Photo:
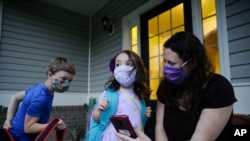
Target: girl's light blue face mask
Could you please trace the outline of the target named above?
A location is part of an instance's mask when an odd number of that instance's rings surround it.
[[[188,72],[184,72],[183,69],[183,67],[191,60],[189,59],[188,61],[184,62],[182,66],[180,67],[176,67],[168,65],[164,65],[164,74],[166,79],[171,83],[175,84],[179,84],[183,83],[186,79],[187,77],[188,79],[189,74]]]
[[[52,87],[54,88],[56,92],[58,92],[62,93],[68,90],[70,86],[70,82],[67,80],[56,80],[54,81],[56,82],[52,83]]]

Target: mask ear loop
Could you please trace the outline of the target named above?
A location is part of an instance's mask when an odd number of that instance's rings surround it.
[[[187,63],[191,61],[191,59],[188,60],[182,64],[181,68],[183,68]]]

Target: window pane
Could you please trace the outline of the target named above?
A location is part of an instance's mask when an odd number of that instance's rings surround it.
[[[131,35],[132,40],[131,38],[132,43],[131,41],[132,45],[134,45],[138,44],[138,40],[137,37],[138,39],[137,32],[137,26],[135,26],[133,28],[132,26]]]
[[[165,32],[171,29],[169,28],[171,27],[170,24],[170,20],[166,20],[166,19],[170,19],[170,11],[169,10],[159,15],[159,33]]]
[[[150,80],[150,87],[152,91],[150,98],[151,99],[157,99],[156,93],[159,83],[159,79],[152,79],[154,80]]]
[[[150,58],[149,62],[150,68],[149,67],[150,71],[150,79],[153,78],[159,78],[159,57],[153,57],[155,58]]]
[[[216,14],[215,1],[216,0],[201,0],[202,13],[202,17],[205,18],[209,16],[214,15]]]
[[[132,51],[136,53],[138,53],[138,46],[137,45],[133,45],[132,47]]]
[[[184,24],[184,17],[183,8],[183,4],[179,4],[179,5],[175,7],[171,10],[172,12],[172,27],[176,27]]]
[[[158,20],[157,16],[153,18],[148,21],[148,27],[149,35],[148,33],[149,37],[151,37],[158,34],[158,22],[157,18]]]
[[[171,34],[170,30],[169,32],[165,32],[162,34],[160,34],[159,41],[160,42],[159,45],[160,45],[159,50],[160,51],[159,55],[161,56],[163,53],[163,45],[165,41],[169,38],[170,38]]]
[[[180,31],[184,31],[184,26],[181,26],[181,27],[173,29],[172,34],[174,34]]]
[[[157,56],[159,53],[159,49],[158,36],[156,36],[149,39],[149,57]]]
[[[204,41],[204,43],[207,47],[207,45],[216,44],[218,43],[217,36],[217,27],[216,16],[215,16],[208,18],[204,20],[203,21],[203,25],[204,39],[205,39],[207,40],[205,40]],[[206,38],[208,37],[206,36],[211,36],[207,39]]]

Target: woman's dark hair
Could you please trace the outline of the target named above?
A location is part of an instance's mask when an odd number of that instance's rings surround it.
[[[206,52],[205,48],[197,37],[191,33],[182,31],[177,33],[172,36],[164,43],[163,48],[169,48],[173,51],[176,52],[183,61],[184,62],[190,60],[186,66],[190,72],[190,76],[188,78],[184,83],[179,85],[175,85],[171,83],[164,78],[162,80],[158,88],[157,93],[157,97],[163,101],[169,109],[177,109],[179,104],[178,98],[184,99],[183,105],[189,112],[194,119],[197,119],[200,114],[201,110],[200,108],[200,104],[202,100],[202,96],[200,93],[213,73],[214,71],[214,67],[209,60]]]
[[[137,96],[141,99],[149,98],[151,91],[147,83],[148,83],[148,72],[145,68],[144,64],[142,60],[137,54],[132,51],[128,50],[124,50],[114,56],[111,60],[109,64],[111,72],[113,72],[114,68],[113,65],[114,67],[115,60],[117,56],[123,53],[127,54],[129,58],[132,62],[134,67],[133,70],[137,69],[136,76],[134,86],[134,90]],[[110,89],[114,90],[118,90],[120,86],[120,85],[113,76],[105,83],[105,89],[109,88]]]

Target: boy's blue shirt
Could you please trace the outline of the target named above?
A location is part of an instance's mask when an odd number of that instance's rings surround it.
[[[45,87],[43,83],[39,83],[30,88],[26,89],[25,94],[25,96],[21,104],[18,108],[18,110],[15,114],[12,121],[12,128],[10,128],[10,131],[13,137],[18,138],[20,137],[29,139],[35,137],[35,135],[27,134],[25,134],[24,129],[24,122],[26,114],[30,115],[30,116],[39,118],[39,123],[47,123],[49,120],[53,99],[53,95],[51,95],[50,91]]]

